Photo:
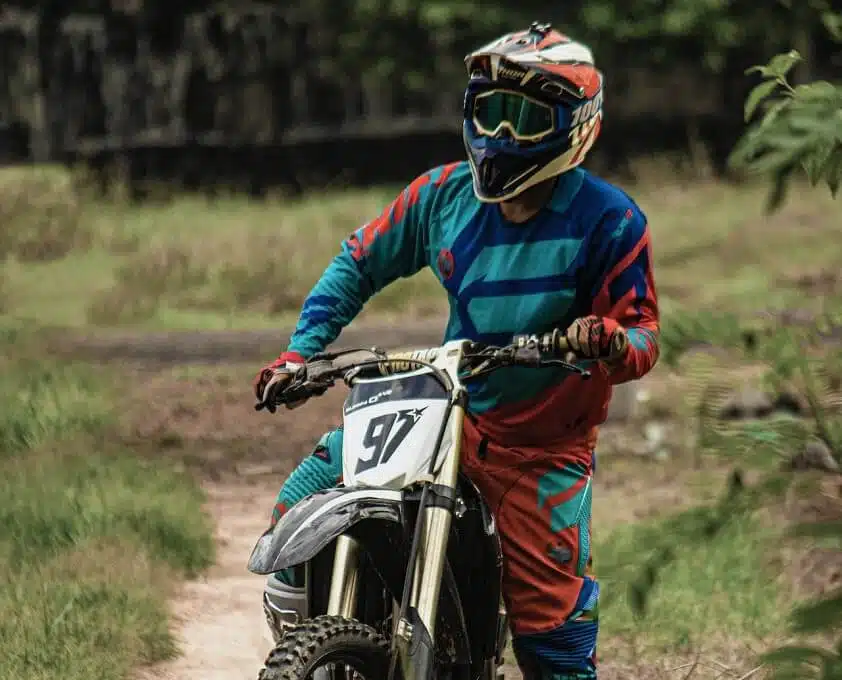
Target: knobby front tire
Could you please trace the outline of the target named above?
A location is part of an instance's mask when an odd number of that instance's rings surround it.
[[[281,639],[268,656],[257,680],[309,680],[315,670],[328,664],[346,664],[354,669],[357,674],[348,676],[368,680],[381,680],[387,676],[389,667],[389,645],[386,639],[372,628],[355,620],[326,615],[319,616],[288,628]]]

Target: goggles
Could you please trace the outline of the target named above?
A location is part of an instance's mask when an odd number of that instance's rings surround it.
[[[535,142],[555,131],[556,112],[554,107],[517,92],[505,90],[491,90],[476,95],[473,107],[473,122],[479,133],[492,138],[505,129],[516,141]]]

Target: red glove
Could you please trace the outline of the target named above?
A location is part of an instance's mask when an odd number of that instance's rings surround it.
[[[275,380],[275,385],[277,390],[282,390],[292,378],[296,372],[305,362],[304,358],[299,354],[295,352],[284,352],[275,360],[260,370],[253,382],[254,391],[255,395],[258,400],[263,400],[267,385],[274,378],[278,377],[281,380]]]
[[[575,354],[588,358],[605,360],[609,362],[618,361],[625,357],[629,348],[629,341],[627,332],[616,320],[592,315],[575,320],[567,330],[565,335],[571,349]]]

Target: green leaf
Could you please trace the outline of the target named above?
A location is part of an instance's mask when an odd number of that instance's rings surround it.
[[[775,649],[761,656],[761,661],[772,668],[772,678],[779,680],[803,680],[810,677],[817,677],[820,668],[829,661],[833,661],[836,655],[831,652],[815,647],[790,645]]]
[[[826,11],[821,14],[821,19],[822,23],[833,39],[839,42],[842,42],[842,13],[830,11]]]
[[[769,126],[775,122],[783,111],[785,111],[791,104],[793,100],[789,97],[778,100],[772,103],[766,111],[763,118],[760,123],[761,128]]]
[[[837,96],[838,86],[826,81],[814,81],[809,83],[799,85],[794,88],[793,97],[802,100],[810,100],[814,99],[823,100]]]
[[[779,84],[774,80],[766,80],[753,88],[747,97],[744,108],[744,120],[747,122],[752,117],[758,106],[763,100],[776,90]]]
[[[842,625],[842,588],[813,603],[802,605],[796,608],[792,615],[794,632],[805,634],[816,633],[829,630]]]
[[[824,170],[825,178],[832,195],[835,199],[842,183],[842,142],[837,142],[834,146]]]
[[[831,147],[817,149],[805,158],[802,164],[807,174],[808,179],[812,186],[816,186],[825,177],[827,162],[830,158],[832,151]]]
[[[772,182],[772,187],[766,201],[765,209],[768,214],[776,212],[784,203],[789,189],[789,170],[785,168],[774,175]]]
[[[756,173],[767,173],[774,174],[780,171],[784,168],[797,166],[800,160],[801,153],[797,147],[792,147],[786,148],[786,144],[782,144],[776,149],[770,150],[756,157],[750,164],[749,169]],[[782,137],[778,141],[784,142],[789,141]]]
[[[754,72],[759,72],[764,78],[783,79],[795,64],[802,60],[801,55],[795,50],[790,50],[789,52],[776,55],[764,66],[755,66],[746,70],[747,74]]]
[[[784,78],[787,74],[798,62],[803,61],[799,52],[795,50],[790,50],[789,52],[777,55],[771,59],[767,66],[769,74],[773,77],[780,78]]]

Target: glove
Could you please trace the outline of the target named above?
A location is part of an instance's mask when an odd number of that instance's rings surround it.
[[[305,363],[302,356],[294,352],[284,352],[277,359],[260,370],[253,382],[255,396],[260,401],[266,402],[271,413],[275,410],[274,401],[275,397],[282,392],[292,380],[295,374]],[[307,400],[301,400],[297,402],[286,404],[287,408],[292,409],[301,405]]]
[[[605,360],[609,363],[622,360],[627,354],[629,347],[629,341],[627,332],[618,322],[612,319],[592,315],[575,320],[567,330],[565,335],[571,350],[582,357]]]

